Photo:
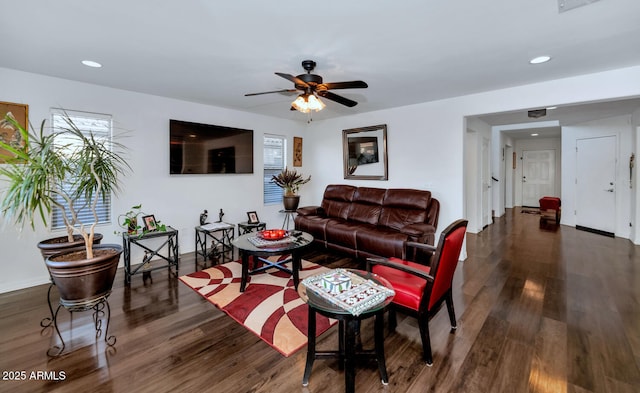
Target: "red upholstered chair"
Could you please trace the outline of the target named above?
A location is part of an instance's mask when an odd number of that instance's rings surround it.
[[[429,266],[420,263],[394,258],[368,258],[367,263],[367,270],[384,277],[391,283],[396,293],[390,308],[389,321],[390,329],[394,330],[396,326],[395,309],[417,318],[421,334],[423,350],[423,357],[429,367],[433,364],[428,323],[429,319],[438,312],[442,305],[446,303],[453,332],[457,328],[452,296],[452,281],[465,235],[468,220],[457,220],[442,231],[437,247],[421,243],[407,242],[405,248],[411,247],[432,253]]]

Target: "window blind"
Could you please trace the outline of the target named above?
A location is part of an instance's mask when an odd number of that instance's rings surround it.
[[[65,113],[82,132],[88,135],[93,134],[96,139],[105,141],[106,144],[111,143],[112,133],[112,123],[111,116],[107,115],[81,112],[75,112],[56,110],[52,110],[52,123],[53,131],[59,130],[68,126],[64,118]],[[91,224],[95,222],[90,206],[91,202],[85,198],[80,198],[73,203],[75,209],[78,214],[78,220],[84,224]],[[109,223],[111,214],[111,195],[106,195],[98,201],[96,210],[98,215],[98,223]],[[54,206],[52,210],[51,224],[53,229],[65,228],[63,217],[64,211]],[[72,149],[80,143],[78,140],[68,135],[62,134],[57,136],[55,141],[58,146],[64,146]],[[76,179],[69,179],[67,183],[63,185],[64,191],[67,193],[74,189]],[[64,206],[68,206],[67,202],[61,197],[57,195],[56,200]],[[70,214],[66,215],[70,218]]]
[[[272,176],[280,173],[285,167],[286,138],[282,136],[266,135],[264,137],[264,151],[263,155],[264,165],[264,177],[263,181],[264,187],[264,204],[270,204],[281,203],[282,201],[283,190],[271,181]]]

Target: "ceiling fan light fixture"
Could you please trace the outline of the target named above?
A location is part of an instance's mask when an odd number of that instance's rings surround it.
[[[317,112],[325,108],[326,105],[316,96],[313,94],[308,96],[308,100],[307,100],[309,108],[309,109]]]
[[[299,95],[292,103],[291,106],[295,109],[303,113],[309,113],[311,110],[316,112],[322,110],[326,105],[317,97],[313,94],[305,94],[307,93]]]
[[[309,113],[310,110],[307,104],[307,102],[304,96],[306,95],[302,94],[301,94],[292,102],[291,106],[295,109],[303,113]]]

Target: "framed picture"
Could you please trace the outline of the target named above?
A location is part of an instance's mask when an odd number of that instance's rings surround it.
[[[296,167],[301,167],[302,165],[302,138],[300,137],[294,137],[293,140],[294,140],[293,145],[293,166]]]
[[[1,141],[14,147],[24,147],[25,143],[19,131],[10,123],[5,120],[6,115],[10,114],[24,129],[28,129],[28,105],[6,102],[0,102],[0,141]],[[7,155],[11,153],[3,149],[0,149],[0,155]],[[0,163],[4,163],[5,161],[1,156],[0,159]]]
[[[260,222],[256,212],[254,211],[250,212],[247,212],[248,218],[248,224],[257,224]]]
[[[157,227],[156,221],[154,215],[146,215],[148,216],[143,216],[144,228],[148,231],[154,231],[158,228]]]
[[[344,178],[349,179],[372,180],[388,180],[387,157],[387,128],[386,124],[343,130],[343,152]]]

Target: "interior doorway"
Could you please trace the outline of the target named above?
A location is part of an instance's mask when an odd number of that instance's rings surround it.
[[[523,155],[522,190],[522,205],[525,207],[539,207],[539,199],[545,196],[555,196],[555,188],[556,158],[555,150],[524,150]]]

